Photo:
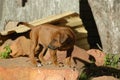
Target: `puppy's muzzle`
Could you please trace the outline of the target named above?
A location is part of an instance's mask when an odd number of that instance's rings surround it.
[[[47,45],[49,46],[47,47],[53,50],[55,50],[59,48],[51,45]]]

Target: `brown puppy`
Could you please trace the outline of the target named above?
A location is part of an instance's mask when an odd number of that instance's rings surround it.
[[[25,25],[31,28],[30,35],[30,39],[32,40],[33,44],[31,47],[31,54],[35,54],[35,49],[38,44],[42,45],[43,46],[42,50],[39,55],[39,58],[41,62],[42,63],[44,64],[46,62],[43,57],[43,55],[47,49],[51,49],[48,51],[50,51],[51,59],[53,64],[57,65],[58,64],[57,61],[56,51],[59,50],[61,51],[66,50],[67,52],[67,65],[71,65],[71,54],[73,50],[75,42],[75,36],[73,32],[70,28],[66,27],[57,26],[49,24],[45,24],[36,26],[34,26],[25,22],[19,22],[18,25],[21,24]]]
[[[11,43],[10,47],[12,51],[10,54],[12,57],[17,57],[21,56],[30,55],[30,52],[31,40],[24,37],[25,36],[21,36],[19,37]]]
[[[37,64],[34,56],[36,54],[30,54],[30,49],[31,47],[30,46],[32,45],[32,41],[31,40],[26,38],[27,37],[21,36],[19,37],[11,43],[10,47],[12,51],[12,52],[9,54],[13,57],[26,56],[24,55],[29,56],[30,60],[35,64]]]

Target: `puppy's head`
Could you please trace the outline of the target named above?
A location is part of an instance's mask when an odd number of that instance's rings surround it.
[[[12,51],[10,54],[11,57],[18,57],[16,56],[17,54],[17,50],[18,52],[17,48],[12,45],[10,47]]]
[[[55,50],[56,49],[60,48],[62,45],[63,47],[63,45],[68,38],[69,36],[67,34],[57,33],[53,36],[53,38],[49,45],[48,44],[48,48]]]

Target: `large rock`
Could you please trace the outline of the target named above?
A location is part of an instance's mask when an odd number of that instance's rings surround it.
[[[32,68],[26,67],[22,68],[24,67],[10,68],[6,68],[0,67],[0,80],[77,80],[78,78],[78,71],[74,71],[71,69],[65,68],[67,69],[60,69],[54,70],[56,69],[52,69],[46,68],[48,69],[44,68]]]
[[[119,24],[120,18],[120,1],[118,0],[88,0],[89,3],[91,7],[92,13],[93,11],[94,18],[96,22],[97,26],[100,36],[103,48],[103,49],[106,53],[110,53],[117,54],[120,52],[120,35],[119,37],[120,33],[120,22]]]
[[[76,68],[75,70],[75,68],[71,68],[66,66],[62,67],[56,67],[52,65],[47,65],[40,67],[36,67],[30,62],[29,58],[23,57],[14,58],[6,59],[0,59],[0,80],[40,80],[38,79],[43,80],[77,80],[80,74],[82,68],[85,64],[89,62],[89,56],[84,49],[78,48],[80,47],[75,46],[74,48],[75,48],[72,55],[73,59],[73,62],[75,62]],[[57,52],[58,60],[59,61],[64,61],[65,59],[66,52],[64,51],[59,51]],[[45,58],[47,60],[51,59],[50,58],[49,52],[47,52],[47,56],[46,54]]]
[[[105,55],[106,57],[105,53],[97,49],[91,49],[87,51],[88,54],[95,58],[95,64],[98,66],[103,66],[105,63]]]
[[[0,80],[40,80],[38,79],[43,80],[78,80],[78,78],[80,74],[83,70],[84,69],[83,67],[85,64],[90,62],[89,59],[89,55],[92,55],[96,60],[95,64],[96,63],[99,66],[103,65],[104,61],[103,62],[104,58],[104,55],[105,57],[104,52],[103,54],[100,50],[94,49],[93,49],[86,51],[85,50],[80,48],[76,46],[73,48],[75,48],[72,55],[73,61],[76,65],[76,67],[77,69],[66,67],[67,66],[62,67],[58,67],[51,65],[47,65],[39,67],[35,67],[31,62],[29,59],[29,58],[24,57],[20,57],[7,59],[0,59]],[[64,51],[59,51],[57,52],[58,60],[59,61],[64,61],[65,59],[66,52]],[[91,80],[102,80],[100,79],[107,80],[117,80],[114,77],[110,76],[102,76],[100,77],[95,77]],[[48,51],[47,54],[45,57],[46,60],[49,60],[50,59],[50,55]],[[98,72],[100,72],[99,70],[98,68]],[[91,70],[93,70],[92,68]],[[97,66],[96,67],[97,69]]]

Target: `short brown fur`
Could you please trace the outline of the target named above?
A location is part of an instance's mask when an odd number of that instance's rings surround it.
[[[43,46],[42,50],[39,55],[39,60],[40,58],[41,63],[45,64],[46,62],[44,58],[43,57],[44,52],[48,49],[49,49],[51,57],[52,63],[56,65],[58,64],[57,59],[57,58],[56,54],[57,50],[63,51],[67,51],[67,55],[66,57],[67,61],[67,65],[71,65],[71,55],[74,47],[75,41],[75,35],[73,31],[69,28],[67,27],[57,26],[49,24],[45,24],[34,26],[25,22],[19,22],[18,25],[21,24],[31,28],[30,34],[30,38],[33,44],[31,47],[31,51],[30,52],[31,54],[35,54],[36,53],[35,50],[36,46],[39,44]]]

